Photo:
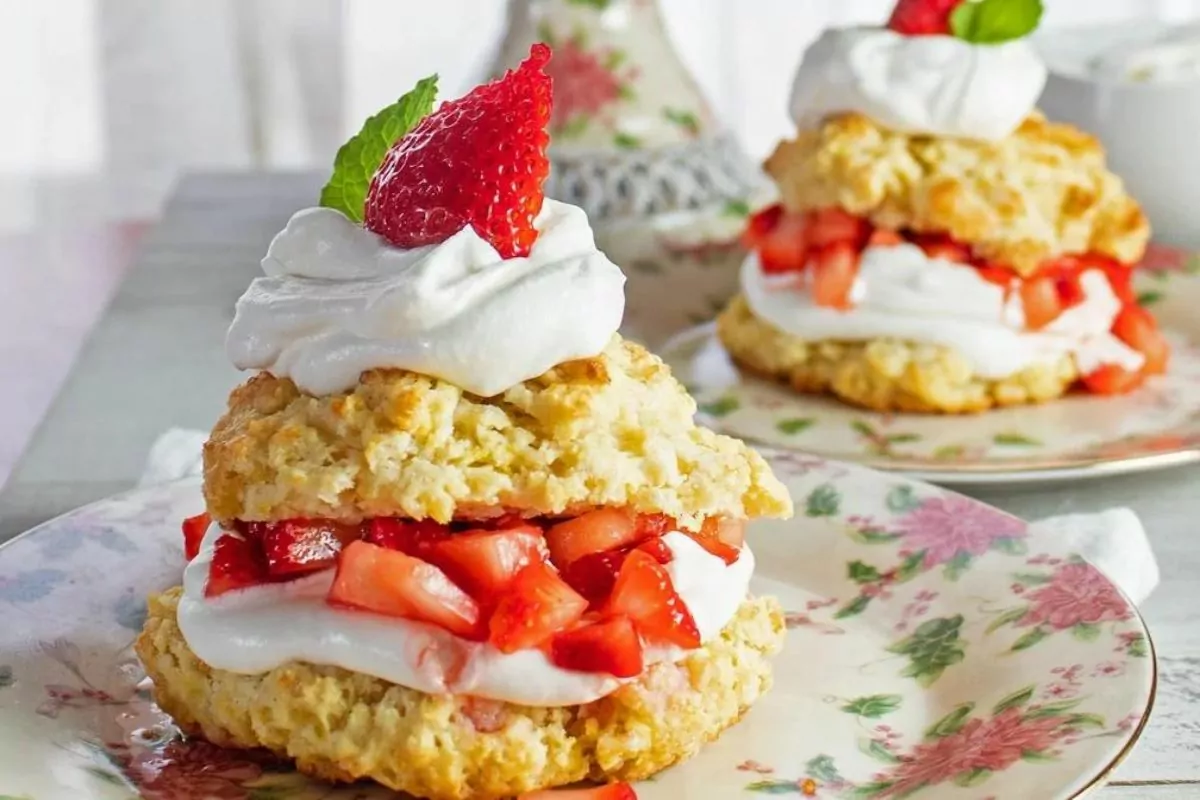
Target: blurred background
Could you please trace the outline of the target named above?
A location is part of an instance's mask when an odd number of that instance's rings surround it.
[[[435,69],[442,75],[442,97],[455,96],[482,76],[494,59],[505,24],[506,4],[498,0],[165,0],[11,0],[0,4],[0,106],[5,110],[0,130],[0,386],[0,483],[46,409],[84,338],[126,269],[139,237],[156,218],[179,175],[197,171],[324,170],[337,147],[362,120]],[[717,113],[755,160],[791,129],[785,111],[788,85],[803,48],[824,26],[885,19],[893,0],[661,0],[669,34]],[[1047,0],[1046,28],[1127,20],[1186,20],[1200,15],[1200,0]]]

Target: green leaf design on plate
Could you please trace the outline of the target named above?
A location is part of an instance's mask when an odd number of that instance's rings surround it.
[[[1026,762],[1033,763],[1051,763],[1057,761],[1057,757],[1046,752],[1038,751],[1031,751],[1027,750],[1022,752],[1021,759]]]
[[[963,728],[975,707],[974,703],[968,702],[959,705],[951,712],[940,719],[924,731],[925,740],[941,738],[955,734]]]
[[[1083,698],[1076,698],[1046,704],[1030,708],[1021,718],[1025,720],[1064,716],[1078,706],[1083,702]]]
[[[897,533],[889,533],[881,529],[875,528],[850,528],[849,535],[853,540],[863,544],[884,544],[894,542],[903,536]]]
[[[834,619],[843,619],[861,614],[870,604],[871,598],[864,595],[860,595],[853,600],[841,607],[833,616]]]
[[[1072,727],[1083,728],[1103,729],[1107,726],[1104,717],[1094,713],[1076,713],[1068,717],[1065,724]]]
[[[908,484],[903,484],[893,487],[887,494],[885,502],[889,511],[898,514],[909,512],[919,507],[921,503],[912,486]]]
[[[1011,647],[1011,651],[1018,652],[1031,648],[1050,635],[1042,626],[1038,626],[1031,629],[1019,638],[1014,643]]]
[[[938,460],[950,460],[962,458],[967,449],[962,445],[944,445],[936,448],[933,452],[932,457]]]
[[[814,488],[807,497],[805,503],[807,517],[818,517],[835,516],[839,512],[841,500],[841,494],[837,488],[830,483],[825,483]]]
[[[960,551],[948,562],[944,565],[943,572],[946,578],[951,581],[956,581],[969,570],[972,562],[972,556],[968,552]]]
[[[886,441],[890,444],[900,444],[917,442],[921,440],[921,435],[914,433],[899,433],[886,436]]]
[[[875,429],[867,422],[860,420],[853,420],[849,423],[851,428],[861,436],[866,437],[874,437],[877,435]]]
[[[878,694],[855,698],[841,707],[843,712],[866,718],[875,719],[899,709],[903,701],[902,695],[892,694]]]
[[[800,789],[796,781],[788,781],[772,779],[766,779],[752,782],[744,787],[745,791],[771,795],[796,794],[800,794]]]
[[[806,774],[813,779],[826,783],[838,783],[844,780],[836,768],[832,756],[821,754],[809,760],[805,765]]]
[[[1085,623],[1081,622],[1073,626],[1071,630],[1073,637],[1081,641],[1090,642],[1097,640],[1101,633],[1101,629],[1099,625],[1092,623]]]
[[[1042,442],[1034,438],[1015,432],[1004,432],[996,434],[993,438],[994,444],[1001,446],[1041,446]]]
[[[1146,639],[1144,635],[1138,633],[1137,637],[1131,640],[1126,649],[1126,653],[1133,657],[1144,658],[1148,656],[1148,649]]]
[[[978,768],[960,773],[952,780],[954,784],[961,787],[973,787],[978,785],[985,781],[992,775],[992,771],[984,768]]]
[[[924,561],[926,554],[926,550],[921,550],[907,557],[896,570],[895,578],[896,582],[901,583],[908,581],[920,574],[924,571]]]
[[[641,139],[633,135],[623,132],[617,132],[613,138],[613,145],[619,149],[632,150],[639,149],[642,145]]]
[[[586,131],[589,126],[590,120],[586,115],[578,114],[558,126],[554,130],[555,135],[561,138],[571,139],[580,137]]]
[[[1147,290],[1137,294],[1136,301],[1138,305],[1145,306],[1149,306],[1160,302],[1164,297],[1164,293],[1156,290]]]
[[[1028,612],[1028,608],[1023,606],[1010,609],[999,615],[989,624],[985,630],[985,634],[990,634],[1002,627],[1009,624],[1014,623],[1025,617]]]
[[[803,432],[813,426],[817,421],[813,418],[789,418],[777,422],[775,427],[780,432],[787,435],[795,435]]]
[[[607,9],[611,2],[611,0],[568,0],[568,4],[593,8],[597,10],[603,10]]]
[[[900,762],[900,758],[890,751],[878,740],[866,738],[861,738],[858,743],[858,749],[865,754],[877,761],[889,764],[895,764]]]
[[[1024,586],[1037,586],[1046,584],[1051,582],[1052,578],[1046,575],[1035,573],[1017,573],[1013,575],[1014,581]]]
[[[872,800],[875,798],[885,796],[888,791],[894,786],[895,781],[876,781],[871,783],[860,785],[852,789],[849,794],[844,796],[856,800]],[[903,795],[890,795],[898,799],[911,795],[911,792],[907,792]]]
[[[848,563],[847,568],[847,574],[850,579],[856,583],[861,584],[867,584],[875,582],[879,580],[881,575],[877,568],[862,561],[856,560]]]
[[[699,405],[699,410],[704,413],[716,417],[724,417],[740,408],[740,402],[736,397],[730,396],[726,396],[710,402]]]
[[[749,216],[752,210],[750,204],[745,199],[728,199],[723,206],[722,213],[725,216],[745,218]]]
[[[1028,551],[1028,545],[1025,539],[1010,537],[1006,537],[993,540],[991,548],[1009,555],[1025,555]]]
[[[696,114],[688,110],[676,109],[667,107],[663,109],[664,118],[693,136],[699,134],[701,128],[699,119]]]
[[[925,621],[909,636],[894,643],[887,648],[889,652],[908,656],[910,663],[900,674],[906,677],[912,677],[923,687],[927,688],[935,682],[949,666],[961,662],[965,657],[964,646],[959,637],[964,618],[961,614],[950,617],[936,618]]]
[[[1036,690],[1036,685],[1032,684],[1010,694],[999,701],[992,709],[993,715],[997,715],[1006,710],[1025,706],[1033,697]]]

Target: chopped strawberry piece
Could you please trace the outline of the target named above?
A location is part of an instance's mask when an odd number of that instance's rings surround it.
[[[635,522],[638,529],[639,538],[659,537],[667,533],[678,529],[678,524],[675,519],[667,515],[659,513],[660,514],[642,514],[637,516]]]
[[[619,616],[559,633],[553,638],[550,648],[550,661],[563,669],[582,672],[607,673],[620,678],[627,678],[639,675],[643,669],[642,645],[633,623],[628,617]]]
[[[1125,305],[1135,304],[1137,300],[1137,294],[1132,285],[1133,270],[1129,267],[1110,259],[1100,259],[1099,263],[1092,265],[1101,268],[1107,277],[1115,295]]]
[[[912,36],[931,35],[946,35],[951,33],[950,18],[951,12],[965,0],[899,0],[893,11],[888,23],[888,28],[899,33]]]
[[[1082,379],[1084,386],[1092,393],[1104,395],[1114,395],[1126,393],[1139,387],[1145,381],[1145,373],[1141,371],[1131,371],[1114,364],[1107,364],[1086,375]]]
[[[835,244],[846,243],[856,250],[859,250],[870,234],[870,226],[868,222],[839,208],[827,208],[808,213],[808,243],[810,247],[821,248]]]
[[[266,562],[258,548],[250,542],[235,534],[224,534],[217,539],[205,589],[205,597],[214,597],[230,592],[269,582]]]
[[[549,789],[536,791],[520,795],[517,800],[637,800],[636,791],[627,783],[621,782],[590,788],[562,789]]]
[[[703,534],[714,537],[723,543],[732,547],[741,548],[744,543],[746,520],[724,517],[710,517],[705,520],[701,530]]]
[[[547,44],[534,44],[526,61],[494,82],[478,87],[459,100],[446,102],[392,146],[370,184],[365,207],[365,226],[403,249],[440,243],[469,225],[504,258],[527,256],[538,234],[533,222],[543,206],[543,183],[549,173],[547,126],[552,106],[551,81],[543,69],[552,54]]]
[[[384,615],[428,622],[444,628],[454,634],[468,638],[479,638],[481,633],[479,605],[460,588],[439,568],[404,553],[364,541],[355,541],[348,545],[339,556],[336,576],[327,598],[331,605],[365,610]]]
[[[275,578],[315,571],[331,567],[345,545],[360,538],[360,526],[341,523],[328,520],[311,520],[297,519],[256,526],[260,545],[266,560],[269,573]]]
[[[563,580],[593,604],[606,600],[610,593],[627,555],[625,547],[600,553],[593,553],[569,563],[562,568],[561,573]]]
[[[699,533],[687,532],[687,535],[695,541],[709,553],[721,559],[728,565],[736,562],[741,554],[740,547],[730,545],[711,535],[706,535],[703,531]]]
[[[413,520],[397,518],[377,518],[370,520],[365,537],[366,541],[391,550],[395,550],[419,558],[424,558],[435,544],[444,540],[451,535],[449,527],[431,520]]]
[[[548,563],[538,562],[525,567],[518,575],[493,612],[489,625],[489,641],[504,654],[540,646],[558,632],[578,621],[587,609],[588,601],[568,585]]]
[[[1017,280],[1017,275],[1010,269],[1000,266],[987,263],[982,264],[977,264],[976,268],[979,274],[984,280],[1009,290]]]
[[[1060,275],[1055,280],[1056,287],[1061,306],[1065,310],[1077,306],[1087,299],[1081,283],[1081,273],[1077,271]]]
[[[611,550],[636,542],[641,536],[637,522],[633,515],[618,509],[598,509],[555,525],[546,532],[546,541],[551,557],[555,564],[561,567],[589,554]]]
[[[692,615],[674,589],[669,574],[651,555],[635,549],[627,557],[619,573],[606,609],[608,615],[625,615],[632,619],[643,638],[652,643],[667,643],[686,648],[700,647],[700,636]]]
[[[905,240],[898,231],[882,228],[875,228],[868,238],[867,245],[872,246],[886,247],[899,245],[905,243]]]
[[[527,566],[545,558],[545,546],[540,530],[532,525],[522,525],[502,530],[475,530],[452,535],[435,543],[430,547],[429,560],[442,568],[453,580],[481,603],[491,601],[510,586],[519,572]]]
[[[199,554],[202,541],[211,523],[211,517],[207,512],[202,513],[185,519],[182,524],[185,556],[189,562]]]
[[[917,238],[916,242],[929,258],[943,260],[958,263],[969,264],[973,258],[969,247],[943,235],[925,235]]]
[[[1026,327],[1031,330],[1039,330],[1054,321],[1064,311],[1056,280],[1052,277],[1043,275],[1029,278],[1022,282],[1019,290],[1024,311]]]
[[[755,213],[749,218],[747,225],[741,236],[741,242],[748,250],[754,250],[762,243],[779,222],[785,212],[782,204],[774,204]]]
[[[1142,354],[1146,360],[1142,371],[1148,375],[1164,373],[1170,356],[1170,345],[1158,328],[1157,320],[1144,308],[1134,305],[1128,305],[1122,310],[1115,320],[1112,329],[1113,334],[1119,339]]]
[[[640,550],[649,554],[660,564],[669,564],[673,559],[673,553],[660,536],[646,540],[639,544],[636,549]]]
[[[804,269],[808,260],[809,250],[809,243],[807,239],[807,223],[804,214],[785,213],[770,232],[765,235],[758,245],[757,250],[763,273],[776,274],[800,271]]]
[[[856,248],[848,242],[843,241],[827,245],[817,250],[813,258],[811,292],[813,300],[817,305],[843,310],[852,308],[851,293],[858,274],[860,255]]]

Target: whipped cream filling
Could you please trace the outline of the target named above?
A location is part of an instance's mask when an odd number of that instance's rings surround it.
[[[870,246],[863,251],[859,273],[851,293],[855,307],[846,312],[816,305],[798,275],[765,275],[756,254],[748,257],[741,270],[741,285],[753,314],[782,331],[807,340],[859,341],[880,338],[892,338],[950,347],[966,358],[975,373],[987,379],[1002,379],[1029,367],[1072,355],[1082,375],[1108,363],[1132,370],[1140,369],[1145,358],[1109,332],[1121,305],[1102,270],[1088,270],[1079,279],[1086,298],[1037,332],[1024,329],[1024,313],[1018,296],[982,278],[973,267],[927,256],[919,247],[906,243],[892,246]]]
[[[949,36],[907,36],[882,27],[860,27],[826,30],[806,52],[794,79],[790,107],[794,120],[802,129],[815,126],[822,118],[837,112],[858,112],[891,129],[901,132],[994,141],[1011,134],[1034,109],[1047,78],[1047,70],[1030,41],[1020,40],[988,45],[974,44]]]
[[[378,368],[400,368],[440,378],[480,396],[494,396],[563,362],[598,355],[616,333],[624,311],[624,274],[597,247],[585,212],[577,207],[547,199],[534,225],[540,233],[527,258],[504,259],[469,226],[440,244],[402,250],[333,209],[319,207],[299,211],[273,240],[261,265],[266,276],[255,280],[240,300],[227,339],[228,356],[240,369],[261,369],[293,380],[302,390],[319,395],[352,389],[363,371]]]
[[[335,574],[331,569],[288,583],[264,585],[210,599],[204,596],[215,542],[222,532],[215,524],[207,533],[200,552],[186,567],[176,619],[189,646],[209,666],[245,674],[261,673],[291,661],[336,666],[370,675],[429,694],[462,694],[533,706],[553,707],[587,703],[610,693],[629,680],[603,674],[568,671],[554,665],[541,650],[531,649],[505,655],[488,644],[464,640],[439,627],[421,622],[331,607],[324,600]],[[755,560],[748,546],[731,566],[712,555],[683,533],[669,532],[662,538],[674,556],[666,568],[678,593],[691,612],[704,643],[716,637],[746,598]],[[679,661],[690,652],[676,647],[646,647],[645,665],[663,661]]]

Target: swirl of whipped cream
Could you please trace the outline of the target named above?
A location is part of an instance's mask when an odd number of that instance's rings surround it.
[[[303,391],[320,395],[352,389],[363,371],[378,368],[399,368],[439,378],[480,396],[494,396],[563,362],[598,355],[618,329],[624,312],[624,274],[597,247],[585,212],[577,207],[547,199],[534,225],[540,233],[528,257],[504,259],[469,226],[440,244],[402,250],[333,209],[319,207],[299,211],[273,240],[261,265],[267,277],[255,279],[240,300],[226,340],[229,357],[240,369],[262,369],[293,380]]]
[[[1047,78],[1047,70],[1030,41],[1018,40],[997,44],[973,44],[951,36],[908,36],[883,28],[828,29],[806,52],[794,80],[789,110],[800,127],[811,127],[827,115],[840,112],[859,112],[881,125],[900,132],[996,141],[1013,132],[1035,107]]]

